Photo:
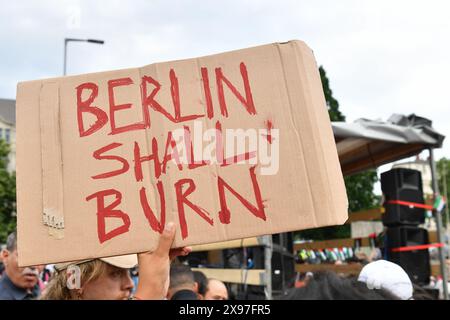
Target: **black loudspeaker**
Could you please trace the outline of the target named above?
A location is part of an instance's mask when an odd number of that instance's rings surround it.
[[[431,273],[430,258],[428,249],[398,252],[393,252],[392,249],[402,247],[409,247],[427,244],[429,243],[428,231],[422,228],[410,226],[401,226],[397,227],[391,227],[387,228],[386,237],[386,244],[388,260],[400,265],[406,272],[409,276],[412,282],[421,285],[425,285],[429,283]]]
[[[284,251],[286,251],[293,254],[293,232],[287,232],[285,233],[273,234],[272,237],[272,242],[276,249],[278,247]]]
[[[425,219],[425,209],[397,204],[393,204],[388,202],[397,200],[402,201],[424,204],[424,198],[423,193],[422,180],[420,171],[410,169],[398,168],[382,173],[381,176],[381,188],[385,198],[385,212],[382,218],[383,224],[387,226],[404,225],[416,225],[424,223]]]
[[[272,289],[274,294],[281,294],[288,289],[293,287],[295,280],[295,264],[294,257],[290,255],[279,252],[273,252],[272,257]]]
[[[281,296],[285,291],[293,287],[295,282],[295,260],[293,252],[293,233],[281,233],[272,235],[272,242],[273,246],[271,262],[272,288],[272,293],[273,297]],[[265,246],[257,246],[245,248],[246,252],[245,256],[251,264],[251,269],[265,269]],[[263,286],[247,286],[245,292],[243,291],[239,292],[238,296],[242,298],[244,296],[248,299],[264,299],[265,295]],[[240,289],[244,289],[242,285]]]
[[[273,295],[277,295],[292,287],[295,281],[295,260],[292,254],[277,250],[273,250],[272,255],[271,263],[272,275],[272,287]],[[250,258],[253,263],[253,269],[265,269],[265,254],[264,247],[253,247],[248,249],[248,258]]]
[[[286,289],[292,288],[295,284],[296,271],[295,266],[295,257],[290,255],[284,254],[283,256],[284,278],[283,278],[285,290]]]

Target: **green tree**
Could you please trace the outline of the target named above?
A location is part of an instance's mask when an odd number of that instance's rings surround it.
[[[379,199],[373,192],[373,185],[378,179],[376,170],[370,170],[365,172],[346,177],[345,182],[349,204],[349,211],[354,212],[375,207],[379,203]],[[349,224],[341,226],[334,226],[319,228],[304,230],[296,233],[296,238],[319,240],[343,238],[347,238],[351,236],[351,230]],[[339,102],[333,97],[333,93],[329,84],[329,80],[323,67],[320,66],[319,70],[329,115],[331,121],[345,121],[345,115],[339,109]]]
[[[16,228],[16,219],[15,215],[16,209],[16,181],[15,172],[11,173],[7,171],[8,159],[10,148],[8,144],[2,139],[0,139],[0,243],[5,243],[7,235]]]
[[[345,121],[345,117],[341,111],[339,109],[339,102],[333,97],[333,93],[329,85],[329,80],[327,76],[326,77],[326,72],[322,66],[320,66],[319,71],[326,102],[328,109],[329,116],[331,121]]]

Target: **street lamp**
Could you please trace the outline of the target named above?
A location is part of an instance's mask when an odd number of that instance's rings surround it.
[[[93,39],[83,39],[69,38],[65,38],[64,41],[64,75],[66,75],[66,67],[67,61],[66,63],[67,57],[67,46],[68,42],[72,41],[73,42],[86,42],[104,45],[104,41],[103,40]]]

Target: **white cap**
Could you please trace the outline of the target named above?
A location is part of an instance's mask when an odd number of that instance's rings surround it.
[[[129,254],[131,255],[126,255],[109,257],[99,258],[101,260],[113,266],[124,269],[129,269],[135,267],[138,263],[137,254]],[[80,264],[94,260],[95,259],[89,259],[85,260],[77,261],[73,262],[61,263],[54,265],[54,267],[57,271],[61,271],[65,269],[70,265],[76,265]]]
[[[365,283],[369,289],[383,289],[395,295],[403,300],[411,299],[413,294],[413,288],[411,280],[403,268],[396,264],[385,260],[377,260],[379,261],[372,262],[363,267],[357,280]]]

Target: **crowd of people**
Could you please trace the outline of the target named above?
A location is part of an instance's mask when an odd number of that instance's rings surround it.
[[[130,299],[134,300],[165,299],[177,300],[182,299],[193,300],[225,300],[229,298],[227,289],[224,283],[217,279],[209,279],[200,271],[193,272],[189,266],[174,262],[175,257],[188,255],[192,248],[187,247],[175,249],[171,249],[175,233],[174,225],[169,223],[160,238],[158,248],[153,252],[62,263],[51,265],[44,265],[28,267],[19,267],[16,231],[8,236],[6,246],[1,250],[0,289],[0,300],[27,300],[31,299],[54,300],[94,300],[98,299],[119,300]]]
[[[189,265],[181,262],[176,257],[189,255],[190,247],[171,249],[175,231],[174,224],[168,224],[160,238],[158,247],[154,252],[62,263],[46,266],[18,267],[17,234],[14,232],[8,236],[6,245],[1,254],[2,269],[0,273],[0,300],[21,300],[32,299],[55,300],[93,300],[98,299],[121,300],[125,299],[138,300],[160,299],[175,300],[228,300],[230,296],[226,285],[218,279],[207,278],[201,271],[193,271]],[[377,260],[366,265],[357,277],[347,277],[333,273],[308,273],[301,283],[288,291],[281,299],[312,300],[389,300],[433,299],[426,292],[413,285],[409,277],[401,267],[389,261]]]

